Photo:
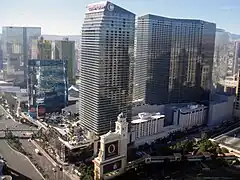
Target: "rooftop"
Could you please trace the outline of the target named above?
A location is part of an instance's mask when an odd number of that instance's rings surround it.
[[[174,107],[174,109],[179,110],[183,113],[188,112],[190,112],[194,110],[201,109],[205,107],[207,107],[201,104],[190,104],[182,107]]]
[[[240,151],[240,129],[239,127],[235,129],[219,136],[215,138],[214,139],[214,140],[223,145],[230,147],[239,151]]]
[[[73,90],[77,92],[79,92],[79,91],[76,87],[72,85],[68,90],[68,91]]]
[[[155,119],[160,119],[165,117],[165,115],[161,115],[158,111],[158,113],[154,113],[142,112],[143,113],[138,113],[138,116],[135,116],[131,118],[134,119],[130,122],[133,124],[142,123]]]
[[[1,80],[0,79],[0,84],[7,84],[9,83]]]
[[[190,23],[188,22],[195,23],[205,23],[203,22],[208,23],[215,24],[213,23],[202,20],[196,19],[190,19],[176,18],[172,18],[156,15],[151,14],[147,14],[142,16],[141,15],[138,19],[144,18],[155,19],[160,20],[158,19],[164,20],[168,20],[178,22],[183,22]]]
[[[79,113],[79,104],[80,104],[78,101],[77,103],[66,107],[62,109],[62,110],[66,112],[70,112],[75,114]]]

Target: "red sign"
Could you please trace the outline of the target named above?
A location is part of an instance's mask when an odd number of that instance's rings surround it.
[[[88,7],[88,11],[92,11],[104,9],[105,8],[105,4],[92,4],[94,5],[89,5]]]
[[[37,110],[33,107],[31,107],[30,110],[30,112],[35,112]]]
[[[39,107],[38,110],[38,114],[42,115],[45,114],[46,110],[44,107]]]

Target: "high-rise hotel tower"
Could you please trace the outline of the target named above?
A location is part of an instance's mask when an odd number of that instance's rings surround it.
[[[131,116],[132,86],[133,64],[134,34],[135,24],[135,14],[132,13],[110,2],[107,1],[88,5],[82,30],[81,60],[80,73],[80,118],[82,126],[88,130],[98,135],[108,132],[110,128],[114,129],[114,123],[117,115],[122,112],[126,114],[129,120]]]
[[[181,19],[175,19],[152,15],[146,15],[138,18],[136,37],[136,51],[134,83],[134,100],[141,100],[148,104],[154,104],[177,103],[202,100],[207,99],[211,86],[215,36],[216,26],[214,23],[206,22],[201,20]]]

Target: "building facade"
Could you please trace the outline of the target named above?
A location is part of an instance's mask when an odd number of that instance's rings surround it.
[[[233,76],[226,76],[225,79],[226,80],[220,79],[220,81],[218,81],[216,88],[216,92],[224,92],[228,93],[232,95],[236,95],[237,93],[237,88],[238,84],[237,77],[238,79],[237,75],[237,74]]]
[[[44,40],[44,38],[43,37],[39,37],[38,39],[32,41],[31,48],[31,59],[33,59],[48,60],[52,59],[52,41],[48,40]]]
[[[209,104],[208,121],[208,126],[215,126],[219,125],[224,122],[233,120],[232,119],[233,115],[234,102],[235,96],[230,94],[231,93],[215,93],[211,95],[211,100]],[[219,113],[220,112],[222,113]]]
[[[213,73],[213,77],[212,75],[213,81],[213,85],[216,86],[220,82],[218,81],[224,80],[227,75],[228,67],[228,55],[230,40],[230,34],[224,30],[222,29],[218,29],[216,30],[215,47],[214,56]]]
[[[146,15],[138,18],[137,31],[137,35],[134,83],[134,100],[142,99],[146,104],[159,104],[185,102],[201,100],[208,97],[209,91],[211,87],[214,46],[216,28],[216,24],[198,20],[174,19],[151,15]]]
[[[11,75],[18,71],[23,70],[24,72],[24,79],[26,82],[27,78],[27,63],[29,58],[30,60],[31,50],[31,44],[32,40],[37,39],[41,34],[41,28],[39,27],[4,27],[2,28],[3,54],[4,62],[6,62],[7,66],[5,70],[7,75]]]
[[[235,83],[240,66],[240,41],[233,40],[232,35],[232,34],[222,29],[217,29],[216,33],[215,46],[214,58],[213,71],[213,88],[212,90],[216,92],[229,92],[228,90],[226,91],[226,89],[232,89],[230,83],[229,85],[229,81],[232,79]]]
[[[45,114],[45,112],[50,112],[59,111],[67,105],[68,99],[68,95],[67,72],[67,62],[64,60],[29,60],[28,65],[28,73],[29,71],[28,80],[29,106],[30,115],[39,117]]]
[[[0,34],[0,70],[4,69],[3,68],[3,56],[2,43],[2,34]]]
[[[63,39],[65,40],[57,40],[52,42],[52,51],[53,49],[52,55],[52,59],[62,59],[67,60],[68,66],[68,80],[69,84],[75,84],[76,69],[75,50],[75,41],[69,41],[68,38]]]
[[[114,122],[113,121],[120,112],[127,114],[127,120],[131,119],[132,86],[133,64],[134,35],[135,23],[135,15],[132,13],[116,5],[109,2],[101,2],[88,5],[88,8],[82,29],[80,81],[80,119],[83,127],[99,135],[103,134],[109,131],[109,129]]]
[[[187,105],[187,106],[179,108],[174,108],[173,111],[173,125],[176,125],[186,129],[191,129],[191,128],[196,126],[200,126],[206,123],[207,121],[207,119],[208,107],[203,105]]]
[[[68,65],[67,64],[68,70],[68,83],[71,84],[75,84],[75,79],[76,73],[75,68],[76,70],[75,57],[75,41],[71,41],[67,39],[69,38],[65,38],[62,40],[46,40],[42,37],[41,36],[38,40],[34,40],[32,43],[32,52],[31,59],[38,59],[51,60],[49,59],[58,60],[66,60]]]
[[[240,118],[240,74],[238,71],[237,80],[237,86],[236,90],[237,88],[236,98],[234,104],[234,117],[239,118]]]
[[[138,118],[132,120],[131,123],[131,130],[132,134],[134,131],[135,139],[136,140],[145,137],[154,135],[162,131],[164,126],[164,123],[165,115],[161,115],[160,113],[153,114],[149,113],[139,113],[138,116]]]
[[[1,48],[1,44],[0,47],[0,70],[4,69],[3,68],[3,52]]]

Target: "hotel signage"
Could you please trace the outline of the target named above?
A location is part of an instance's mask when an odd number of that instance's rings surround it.
[[[88,6],[88,11],[96,11],[101,10],[105,8],[106,4],[105,3],[103,4],[92,4]]]
[[[103,10],[106,8],[106,4],[107,6],[107,10],[109,11],[113,11],[114,9],[114,5],[111,3],[110,3],[107,5],[106,3],[101,3],[99,4],[91,4],[87,6],[89,7],[87,7],[89,12],[94,11],[98,11]]]
[[[105,159],[108,159],[118,155],[118,141],[113,141],[115,142],[107,143],[105,146]]]

